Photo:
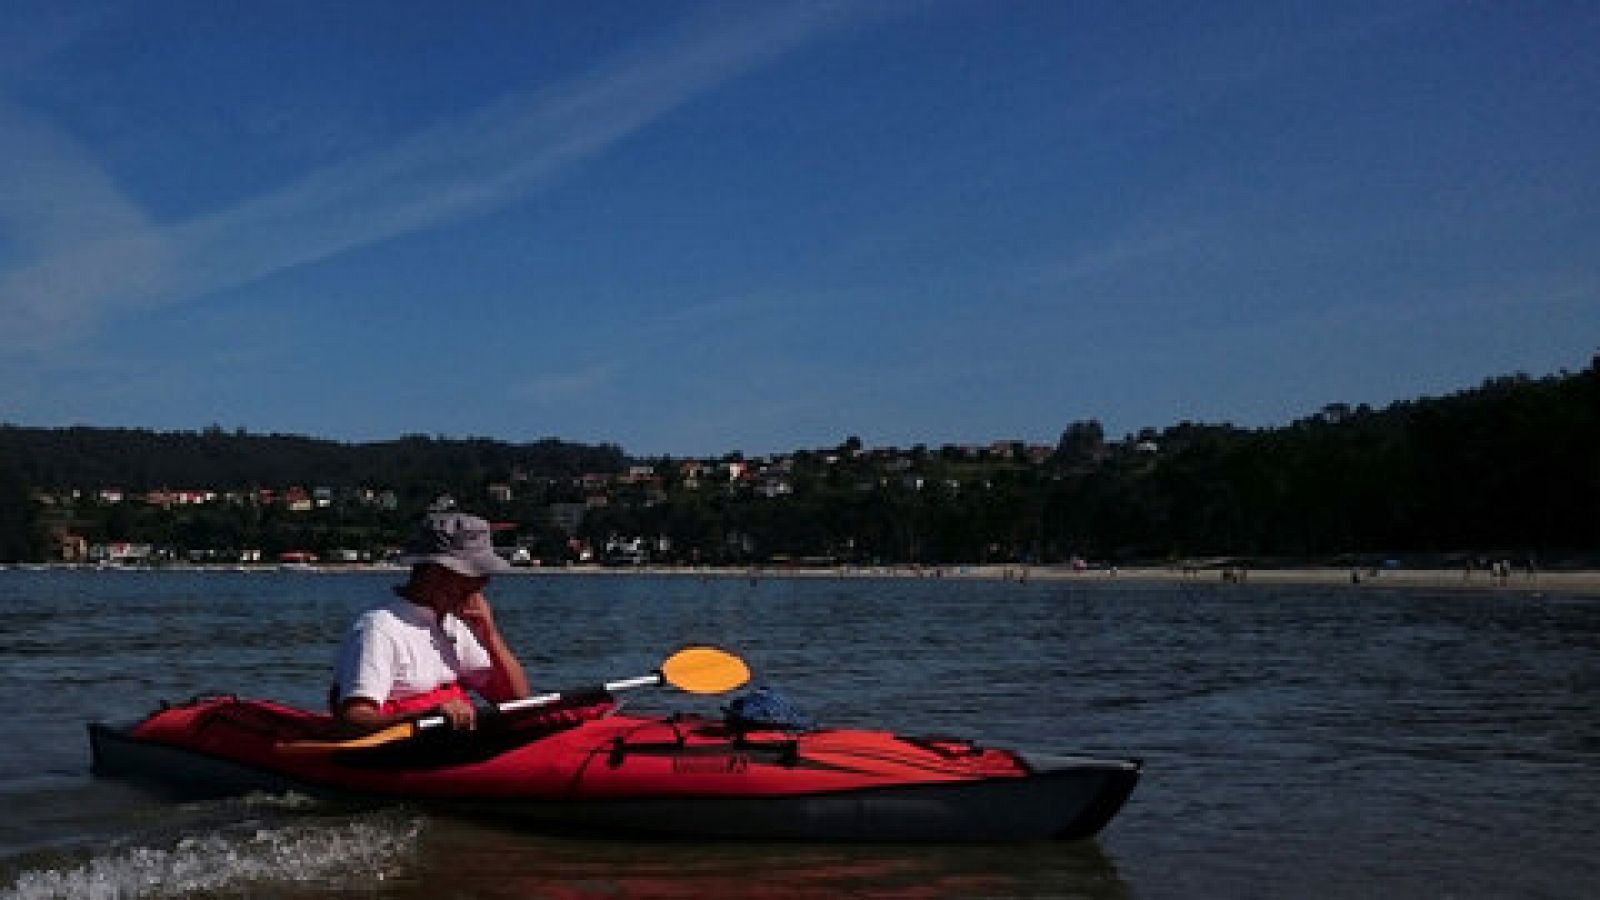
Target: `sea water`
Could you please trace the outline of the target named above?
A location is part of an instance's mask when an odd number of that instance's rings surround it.
[[[322,896],[351,893],[375,897],[799,897],[1588,896],[1600,827],[1600,599],[1552,594],[1452,593],[1090,581],[1020,583],[970,580],[520,575],[501,578],[490,589],[498,620],[540,690],[647,673],[683,643],[719,642],[749,659],[759,683],[776,685],[827,724],[970,736],[995,745],[1144,758],[1146,775],[1127,806],[1096,841],[1005,846],[864,846],[578,838],[438,816],[404,806],[347,808],[288,793],[177,805],[90,775],[84,723],[133,719],[161,702],[217,691],[317,706],[341,630],[358,610],[385,599],[394,574],[0,571],[0,897]],[[627,695],[629,710],[716,712],[719,701],[654,690]]]

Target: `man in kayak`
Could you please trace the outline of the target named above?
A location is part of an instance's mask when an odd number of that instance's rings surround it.
[[[394,590],[399,597],[363,612],[350,627],[339,652],[330,700],[334,716],[354,730],[367,733],[426,713],[443,715],[454,729],[472,729],[476,713],[467,688],[496,703],[525,698],[530,692],[523,668],[498,631],[490,605],[482,593],[492,574],[508,570],[510,565],[493,552],[489,524],[481,518],[457,512],[429,513],[400,561],[412,564],[409,580]]]

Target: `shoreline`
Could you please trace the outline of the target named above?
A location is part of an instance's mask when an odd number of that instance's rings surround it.
[[[1257,585],[1375,590],[1394,589],[1600,595],[1600,570],[1556,570],[1533,573],[1515,572],[1499,578],[1484,570],[1442,569],[1380,569],[1341,567],[1231,568],[1185,568],[1178,566],[1138,566],[1076,570],[1066,566],[986,565],[783,567],[764,566],[716,567],[648,566],[611,567],[588,565],[557,567],[517,567],[503,577],[689,577],[727,579],[955,580],[1091,585],[1121,583],[1243,587]],[[35,572],[142,573],[156,572],[337,575],[404,573],[405,567],[378,564],[305,566],[239,565],[95,566],[57,563],[0,565],[0,572]]]
[[[524,570],[529,575],[690,576],[725,578],[794,578],[975,580],[1089,585],[1119,583],[1218,585],[1245,587],[1252,585],[1319,587],[1339,587],[1351,589],[1424,589],[1534,593],[1555,592],[1600,595],[1600,570],[1544,571],[1530,576],[1519,572],[1500,579],[1483,570],[1466,575],[1462,570],[1444,569],[1353,570],[1341,567],[1300,567],[1269,569],[1205,569],[1185,571],[1178,567],[1133,567],[1076,571],[1064,566],[985,565],[917,567],[900,566],[812,568],[743,567],[733,568],[632,567],[628,568],[579,567]]]

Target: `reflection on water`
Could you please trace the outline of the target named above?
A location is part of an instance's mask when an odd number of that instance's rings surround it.
[[[1025,845],[1021,847],[700,843],[664,841],[617,843],[540,838],[453,821],[435,821],[425,837],[425,864],[407,874],[398,896],[428,897],[459,890],[483,897],[528,897],[551,896],[642,898],[766,897],[789,898],[850,896],[910,898],[935,897],[1054,896],[1124,897],[1129,895],[1111,861],[1095,843]]]
[[[688,642],[726,643],[826,723],[972,736],[993,744],[1144,757],[1147,774],[1129,804],[1098,841],[1063,845],[916,847],[614,841],[556,837],[397,810],[342,810],[282,797],[175,807],[89,777],[83,722],[135,717],[161,699],[224,690],[317,705],[341,629],[362,606],[384,599],[391,575],[0,572],[0,700],[9,716],[0,744],[0,886],[23,896],[82,896],[90,884],[122,896],[217,892],[297,897],[358,889],[384,897],[971,896],[1107,897],[1266,896],[1584,896],[1600,826],[1600,603],[1578,597],[1171,585],[513,576],[493,586],[499,620],[540,687],[557,688],[652,670],[669,650]],[[716,713],[719,699],[646,692],[629,697],[631,708]]]

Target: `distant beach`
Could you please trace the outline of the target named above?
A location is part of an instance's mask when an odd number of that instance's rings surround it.
[[[869,565],[827,566],[609,566],[589,565],[518,567],[505,574],[510,577],[618,577],[655,576],[716,578],[877,579],[951,579],[1093,585],[1112,583],[1144,583],[1242,586],[1257,585],[1288,587],[1344,587],[1354,589],[1391,589],[1543,592],[1600,595],[1600,570],[1513,571],[1500,577],[1487,570],[1433,568],[1307,567],[1254,568],[1238,566],[1186,568],[1182,566],[1095,567],[1081,570],[1062,565],[1029,566],[1016,564],[954,565],[941,566]],[[226,566],[178,564],[156,567],[56,564],[1,565],[14,571],[183,571],[192,572],[344,574],[402,573],[405,567],[384,564],[261,565]]]
[[[1092,584],[1130,582],[1292,586],[1391,589],[1474,590],[1600,594],[1600,571],[1587,570],[1535,572],[1532,576],[1516,570],[1506,577],[1495,577],[1487,570],[1441,569],[1384,569],[1328,567],[1251,568],[1237,567],[1186,569],[1176,566],[1075,569],[1065,566],[1028,566],[1000,565],[791,567],[610,567],[588,566],[552,567],[517,570],[532,575],[640,575],[769,578],[868,578],[967,579]]]

